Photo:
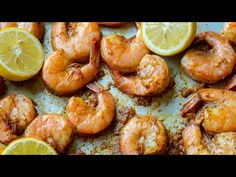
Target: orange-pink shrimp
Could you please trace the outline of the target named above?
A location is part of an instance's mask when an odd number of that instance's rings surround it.
[[[192,113],[196,113],[196,117],[195,115],[196,120],[198,120],[202,121],[202,125],[204,129],[208,132],[213,133],[228,132],[232,132],[236,131],[236,92],[230,91],[229,90],[217,89],[208,88],[206,89],[201,89],[196,92],[184,106],[181,111],[181,115],[184,117],[188,117],[188,114]]]
[[[202,89],[198,91],[192,96],[190,100],[186,103],[181,111],[182,116],[187,116],[188,118],[189,113],[194,113],[194,122],[189,124],[184,130],[182,134],[183,140],[183,144],[188,155],[197,155],[220,154],[236,154],[236,106],[236,93],[232,91],[216,89]]]
[[[66,57],[70,59],[75,59],[80,62],[84,62],[88,60],[90,49],[93,45],[94,43],[99,42],[100,42],[101,34],[100,29],[97,23],[88,22],[72,23],[56,22],[58,23],[53,23],[52,27],[51,38],[51,43],[54,50],[64,50],[65,54]]]
[[[73,139],[73,127],[65,117],[65,116],[57,114],[48,114],[40,116],[39,116],[32,121],[25,131],[25,136],[28,137],[32,137],[40,139],[48,143],[56,150],[61,153],[63,153],[64,152],[66,147],[70,144]]]
[[[100,58],[99,47],[97,43],[91,46],[93,47],[90,50],[90,60],[88,64],[82,65],[78,63],[77,64],[77,60],[73,60],[69,58],[68,59],[63,51],[55,51],[45,62],[42,69],[42,77],[48,88],[56,94],[59,95],[68,95],[72,94],[76,92],[90,82],[95,78],[98,72],[99,68],[99,56]]]
[[[135,72],[140,62],[145,55],[150,53],[150,51],[146,46],[144,43],[140,29],[138,27],[138,30],[136,36],[131,38],[127,39],[125,37],[115,34],[110,35],[102,38],[101,45],[101,54],[103,59],[106,63],[106,64],[119,71],[119,72],[126,73]]]
[[[236,153],[236,132],[224,132],[215,134],[212,138],[208,136],[207,135],[206,133],[202,132],[200,125],[199,125],[195,123],[189,125],[184,129],[183,134],[183,144],[187,155],[235,155]]]
[[[144,116],[138,115],[140,116],[135,116],[131,118],[123,128],[121,132],[120,143],[120,147],[122,154],[127,155],[137,155],[141,154],[146,155],[156,154],[160,154],[164,153],[166,148],[167,142],[167,136],[165,127],[161,121],[160,121],[156,118],[150,115],[146,115]]]
[[[112,68],[110,68],[111,74],[117,88],[121,90],[121,91],[131,95],[140,96],[147,96],[161,94],[169,85],[171,79],[170,74],[168,67],[166,63],[163,59],[156,55],[154,55],[146,54],[141,60],[137,68],[136,69],[137,72],[135,76],[126,76],[122,75],[116,70]]]
[[[106,90],[105,90],[99,86],[94,84],[90,84],[86,86],[97,94],[97,101],[98,103],[96,108],[85,103],[82,99],[78,97],[74,97],[70,98],[66,107],[66,112],[68,119],[75,128],[76,126],[76,132],[79,134],[95,134],[100,132],[107,128],[110,124],[114,118],[115,114],[115,108],[116,108],[114,99],[110,92]]]
[[[189,76],[198,81],[211,84],[221,81],[233,72],[235,67],[236,59],[236,55],[233,48],[228,41],[224,39],[221,35],[214,32],[203,32],[198,35],[195,40],[194,44],[199,46],[194,46],[191,50],[186,53],[182,59],[181,64],[184,70]],[[208,44],[208,46],[206,49],[206,45],[199,45],[204,42]]]
[[[18,135],[22,134],[26,127],[33,121],[37,114],[33,103],[30,99],[23,95],[17,94],[12,94],[0,100],[0,143],[5,144],[7,144],[16,139]]]

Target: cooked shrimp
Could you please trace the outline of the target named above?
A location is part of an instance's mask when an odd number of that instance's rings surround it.
[[[0,143],[5,144],[5,145],[9,143],[17,138],[17,136],[14,129],[12,129],[14,128],[10,126],[12,125],[8,123],[10,122],[9,118],[6,113],[1,107],[0,110]]]
[[[43,23],[39,22],[0,22],[0,28],[3,29],[1,28],[12,27],[16,27],[24,29],[30,32],[36,37],[40,40],[41,40],[43,35],[44,29]]]
[[[73,138],[73,128],[71,124],[67,121],[63,115],[55,114],[46,114],[48,115],[39,116],[33,120],[31,124],[26,128],[25,132],[25,136],[28,137],[34,137],[42,140],[48,143],[56,150],[61,153],[63,153],[65,149],[71,142]]]
[[[225,23],[225,24],[221,32],[221,34],[231,42],[231,43],[236,44],[236,22],[229,22]]]
[[[210,153],[207,148],[206,144],[204,144],[202,134],[199,126],[195,124],[190,124],[192,125],[188,125],[184,130],[182,134],[183,142],[183,144],[185,148],[186,152],[186,154],[191,155],[206,155]]]
[[[101,53],[102,57],[106,63],[108,65],[121,72],[126,73],[134,72],[138,66],[140,62],[145,55],[150,53],[150,51],[146,46],[143,41],[141,31],[138,29],[136,36],[131,38],[127,39],[125,37],[115,34],[110,35],[103,38],[101,42]]]
[[[146,54],[141,60],[137,68],[137,74],[134,76],[125,76],[121,75],[118,71],[112,68],[110,68],[111,73],[116,87],[127,94],[139,96],[146,96],[158,94],[162,93],[169,85],[170,81],[170,75],[168,67],[165,61],[161,58],[159,56]]]
[[[156,154],[161,154],[165,152],[165,150],[167,143],[167,137],[166,130],[164,126],[161,121],[150,115],[145,115],[147,116],[135,116],[128,121],[128,122],[123,128],[121,132],[120,143],[120,147],[122,154],[129,155],[137,155],[141,154],[145,155]]]
[[[216,83],[222,80],[227,76],[232,73],[236,62],[236,55],[232,47],[227,40],[224,39],[221,35],[214,32],[203,32],[197,36],[194,43],[197,44],[204,42],[208,44],[211,49],[204,47],[204,48],[200,45],[191,49],[191,50],[186,53],[182,59],[181,63],[184,70],[189,76],[198,81],[211,84]]]
[[[17,135],[21,134],[32,120],[36,117],[36,111],[34,105],[30,99],[25,96],[17,94],[13,94],[6,97],[1,100],[0,101],[0,143],[4,144],[8,144],[9,143],[13,140],[17,138]]]
[[[89,22],[79,23],[67,23],[62,22],[58,23],[53,23],[52,28],[51,36],[51,40],[52,46],[54,50],[59,50],[63,49],[66,57],[72,59],[76,59],[81,62],[87,61],[89,55],[90,49],[95,42],[100,42],[101,34],[99,27],[96,23]]]
[[[74,93],[93,80],[97,74],[99,69],[99,46],[96,44],[94,44],[91,49],[90,55],[90,59],[89,63],[83,66],[78,63],[74,63],[77,62],[66,57],[64,52],[62,51],[55,51],[45,62],[43,66],[42,73],[42,77],[48,88],[56,94],[59,95],[68,95]]]
[[[226,89],[229,90],[236,91],[236,73],[228,82],[226,86]]]
[[[185,148],[187,156],[188,155],[215,155],[219,154],[230,155],[235,155],[236,153],[236,132],[231,132],[219,133],[217,134],[212,138],[207,137],[203,132],[201,132],[200,126],[194,123],[189,125],[184,129],[183,134],[183,144]]]
[[[71,97],[66,107],[66,113],[71,124],[75,126],[76,128],[77,133],[82,134],[95,134],[100,132],[109,126],[113,119],[115,114],[115,102],[113,97],[108,91],[103,89],[99,86],[94,84],[89,84],[87,87],[93,91],[95,91],[97,95],[97,99],[98,103],[96,108],[92,107],[85,103],[82,99],[78,97]]]
[[[200,90],[186,103],[181,111],[182,116],[187,116],[187,114],[192,112],[192,113],[196,112],[196,119],[203,120],[202,126],[203,126],[206,131],[212,133],[229,132],[236,131],[236,93],[232,91],[208,88],[209,89],[202,89]],[[203,104],[202,108],[199,103],[199,102],[203,103]],[[199,106],[194,106],[194,105],[198,105]]]
[[[215,154],[221,154],[236,155],[236,132],[225,132],[223,133],[219,133],[215,135],[212,141],[212,153]]]
[[[106,26],[113,27],[116,26],[114,27],[122,25],[126,22],[98,22],[96,23],[102,26]]]

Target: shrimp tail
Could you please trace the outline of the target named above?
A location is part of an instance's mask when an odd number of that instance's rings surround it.
[[[186,102],[181,110],[181,113],[180,113],[182,117],[188,117],[188,114],[191,113],[197,112],[197,111],[199,108],[202,102],[201,103],[201,99],[200,97],[197,93],[195,94],[194,94],[190,100]]]
[[[135,22],[135,24],[138,30],[139,28],[140,30],[141,24],[140,22]]]
[[[99,66],[100,52],[100,44],[99,42],[95,42],[92,46],[90,50],[90,63],[95,66],[97,67]]]
[[[121,84],[122,86],[125,81],[124,80],[125,78],[121,76],[123,75],[120,75],[119,71],[116,71],[118,70],[111,68],[113,67],[108,65],[110,71],[112,76],[113,80],[115,80],[115,83],[116,87],[120,87]]]
[[[96,93],[100,93],[101,91],[105,90],[101,85],[96,82],[92,83],[90,83],[86,85],[87,88]]]
[[[236,91],[236,73],[229,81],[225,89],[229,90]]]

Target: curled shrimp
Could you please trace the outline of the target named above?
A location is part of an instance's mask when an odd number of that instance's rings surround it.
[[[228,155],[235,155],[236,153],[236,132],[224,132],[215,134],[212,138],[208,137],[204,132],[202,132],[200,125],[194,123],[187,126],[182,133],[183,140],[183,144],[187,155],[217,155],[221,154]]]
[[[113,97],[109,91],[105,90],[100,86],[93,83],[86,86],[88,87],[88,88],[96,93],[97,99],[97,106],[96,108],[89,105],[85,103],[82,99],[78,97],[74,97],[70,98],[66,107],[66,114],[68,118],[72,125],[76,127],[76,130],[78,134],[95,134],[100,132],[108,127],[112,121],[115,115],[115,102]]]
[[[195,118],[194,123],[192,123],[185,128],[182,134],[183,138],[183,143],[187,154],[194,155],[219,154],[236,154],[236,108],[236,96],[235,92],[230,91],[226,90],[214,89],[202,89],[192,96],[190,100],[186,103],[181,111],[182,116],[188,116],[189,113],[195,113]],[[213,134],[213,138],[207,137],[207,133]],[[201,129],[203,128],[205,132]]]
[[[38,116],[38,117],[34,119],[26,129],[25,132],[25,136],[28,137],[32,137],[40,139],[46,142],[51,145],[54,149],[61,153],[63,153],[64,152],[66,147],[70,144],[73,139],[73,128],[72,126],[63,115],[55,114],[48,114],[46,115]]]
[[[135,116],[131,118],[123,128],[121,132],[120,143],[120,147],[122,154],[129,155],[137,155],[141,154],[145,155],[156,154],[161,154],[165,152],[165,150],[167,143],[167,136],[165,127],[162,123],[161,121],[150,115],[147,115],[143,116]]]
[[[5,144],[5,145],[10,143],[12,141],[16,139],[17,137],[17,136],[14,129],[11,127],[11,123],[9,126],[9,118],[4,110],[5,109],[0,108],[0,143]]]
[[[183,143],[185,150],[187,155],[206,155],[210,153],[207,148],[206,144],[204,144],[202,134],[200,128],[197,124],[191,124],[186,127],[182,133]]]
[[[99,42],[100,42],[101,34],[99,27],[96,23],[89,22],[73,23],[68,23],[61,22],[57,23],[53,23],[52,27],[51,38],[51,43],[54,50],[59,50],[63,49],[67,58],[74,59],[76,59],[81,62],[87,61],[90,51],[90,49],[94,43]]]
[[[7,144],[17,138],[17,135],[20,135],[34,118],[35,118],[37,113],[36,112],[34,105],[30,99],[23,95],[18,94],[14,94],[6,97],[0,100],[0,143],[5,144]]]
[[[72,94],[76,92],[88,83],[92,81],[95,77],[98,72],[99,68],[99,48],[98,44],[94,44],[91,49],[90,55],[90,59],[89,63],[83,66],[78,63],[77,64],[75,60],[72,60],[66,57],[64,52],[62,51],[55,51],[45,62],[42,69],[42,77],[48,88],[56,94],[59,95],[67,95]]]
[[[3,29],[1,28],[12,27],[16,27],[24,29],[30,32],[31,33],[40,40],[41,40],[43,35],[44,29],[43,23],[39,22],[0,22],[0,28]]]
[[[170,75],[168,67],[166,63],[163,59],[158,56],[154,55],[146,54],[141,60],[136,70],[137,72],[135,76],[125,76],[121,75],[118,71],[112,68],[110,68],[111,74],[117,88],[126,93],[131,95],[142,96],[147,96],[159,94],[163,92],[169,85],[171,78],[170,80]]]
[[[184,117],[188,116],[189,113],[196,113],[196,119],[200,120],[201,122],[203,119],[202,125],[204,129],[208,132],[212,133],[229,132],[236,131],[236,93],[232,91],[220,89],[216,89],[208,88],[209,89],[204,89],[198,90],[196,94],[194,94],[192,98],[185,104],[181,111],[182,116]],[[194,105],[199,105],[195,107]]]
[[[189,51],[185,54],[181,61],[181,64],[184,70],[189,76],[198,81],[211,84],[216,83],[222,80],[227,76],[233,72],[236,61],[236,55],[232,47],[227,40],[224,39],[221,35],[214,32],[204,32],[199,34],[196,38],[194,42],[195,45],[205,42],[208,44],[208,48],[206,48],[206,45],[199,45],[194,47]]]
[[[126,22],[97,22],[97,24],[103,26],[116,27],[124,24]]]
[[[229,22],[225,23],[225,24],[221,32],[222,35],[229,40],[232,44],[236,44],[236,22]]]
[[[140,29],[138,29],[136,36],[131,38],[127,39],[125,37],[115,34],[110,35],[103,38],[102,37],[101,46],[101,54],[103,59],[106,63],[108,65],[121,72],[126,73],[134,72],[142,59],[145,55],[150,53],[150,51],[146,46],[143,41],[142,36]]]

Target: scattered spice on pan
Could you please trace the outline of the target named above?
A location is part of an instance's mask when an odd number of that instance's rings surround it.
[[[119,112],[121,119],[122,122],[125,123],[126,123],[128,119],[132,118],[136,113],[133,108],[128,107],[124,107],[120,109]]]
[[[145,106],[146,107],[151,105],[152,101],[152,97],[147,97],[137,96],[133,96],[135,103],[140,106]]]
[[[166,154],[173,155],[184,155],[185,153],[185,152],[182,139],[182,133],[183,129],[178,130],[175,134],[170,134],[169,137],[170,141],[169,139],[168,149],[167,147],[168,150],[168,153]]]
[[[113,132],[115,136],[119,136],[120,132],[123,127],[127,122],[129,119],[133,117],[136,113],[133,108],[127,107],[122,107],[120,110],[119,108],[118,115],[119,113],[115,128],[114,127]]]
[[[95,155],[98,154],[115,155],[117,155],[121,154],[119,150],[119,148],[114,148],[115,144],[114,146],[114,143],[110,143],[105,142],[101,143],[98,147],[95,147],[91,152],[91,154]]]

